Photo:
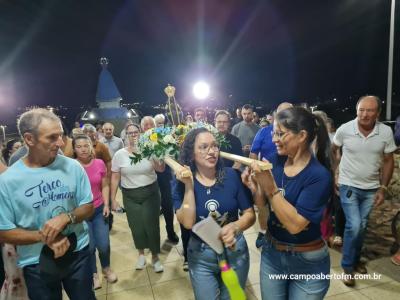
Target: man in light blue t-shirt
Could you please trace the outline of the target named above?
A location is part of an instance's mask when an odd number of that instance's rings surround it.
[[[90,185],[87,175],[79,163],[74,160],[57,154],[59,149],[63,145],[62,136],[63,131],[59,118],[51,112],[44,109],[34,109],[21,115],[18,124],[19,131],[29,149],[28,155],[19,160],[0,176],[0,242],[4,242],[17,245],[18,259],[18,264],[23,270],[30,300],[57,299],[62,299],[62,285],[70,299],[96,299],[92,290],[92,277],[90,266],[90,262],[88,226],[84,220],[88,219],[93,213],[92,196]]]

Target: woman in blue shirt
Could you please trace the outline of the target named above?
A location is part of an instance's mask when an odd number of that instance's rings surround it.
[[[238,274],[240,284],[244,289],[249,269],[249,254],[248,247],[242,232],[254,224],[255,216],[250,194],[243,185],[237,172],[231,168],[224,168],[219,157],[219,147],[213,134],[204,128],[197,128],[188,133],[182,146],[180,157],[180,162],[192,171],[193,176],[189,178],[182,178],[177,171],[177,178],[179,182],[175,181],[173,197],[178,221],[187,229],[191,229],[195,223],[211,215],[222,227],[220,238],[227,248],[228,261]],[[193,232],[188,245],[188,261],[190,276],[196,299],[229,299],[228,291],[222,282],[218,263],[219,259],[218,255]],[[239,210],[243,212],[239,219]]]
[[[330,274],[330,261],[328,249],[321,236],[320,223],[324,210],[333,189],[330,162],[330,158],[325,155],[330,146],[328,132],[322,120],[305,109],[300,107],[293,107],[279,112],[275,118],[273,136],[273,140],[277,148],[277,154],[272,155],[267,158],[273,165],[273,170],[261,172],[257,165],[253,163],[251,175],[247,169],[242,176],[243,181],[257,194],[256,203],[260,207],[266,204],[262,192],[267,196],[271,212],[268,221],[268,231],[266,235],[266,242],[263,247],[260,271],[262,299],[323,299],[329,288],[329,279],[323,276]],[[315,138],[317,143],[317,151],[315,157],[311,149],[311,145]],[[287,276],[287,279],[274,279],[270,276],[279,275]]]

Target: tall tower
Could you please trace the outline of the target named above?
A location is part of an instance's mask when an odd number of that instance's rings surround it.
[[[127,120],[132,119],[135,123],[139,122],[139,115],[137,111],[133,109],[128,110],[127,108],[121,106],[120,101],[121,103],[122,98],[118,88],[111,74],[108,69],[109,62],[107,58],[103,57],[99,59],[102,67],[99,77],[96,95],[96,100],[98,107],[84,113],[81,118],[81,122],[89,122],[93,123],[102,122],[112,122],[117,130],[122,129]]]
[[[107,108],[120,108],[120,102],[122,98],[118,89],[111,74],[107,68],[109,63],[107,58],[103,57],[100,60],[100,65],[102,66],[102,70],[99,76],[99,78],[96,96],[96,100],[100,109]]]

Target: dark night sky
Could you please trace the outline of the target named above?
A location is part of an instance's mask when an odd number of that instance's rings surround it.
[[[190,100],[190,90],[194,81],[202,77],[210,82],[216,98],[225,98],[232,93],[232,101],[242,102],[248,99],[263,100],[268,107],[288,98],[293,101],[313,101],[318,97],[345,97],[370,93],[385,98],[386,94],[390,1],[376,0],[299,1],[207,0],[160,0],[124,1],[82,0],[44,1],[0,0],[0,121],[15,118],[15,107],[30,105],[61,105],[78,106],[83,103],[94,105],[97,81],[100,70],[99,57],[106,56],[110,61],[109,67],[125,101],[165,102],[165,96],[162,91],[168,82],[177,86],[177,98],[184,102]],[[395,48],[394,91],[400,91],[400,55]],[[395,17],[399,25],[400,11],[398,3]],[[400,26],[396,26],[397,46],[400,38]]]

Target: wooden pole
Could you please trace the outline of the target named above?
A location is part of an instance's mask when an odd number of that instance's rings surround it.
[[[219,153],[221,157],[222,157],[226,159],[241,163],[247,166],[251,166],[251,165],[254,161],[257,162],[257,163],[262,171],[268,170],[272,169],[272,164],[268,162],[261,161],[237,155],[228,153],[226,152],[220,151]]]
[[[220,152],[220,156],[226,159],[241,163],[247,166],[251,166],[251,164],[255,161],[259,166],[262,171],[268,170],[272,169],[272,164],[268,162],[260,161],[253,159],[221,151]],[[191,171],[186,169],[183,170],[183,166],[176,161],[170,157],[165,157],[164,160],[167,165],[171,167],[171,168],[175,173],[180,172],[181,172],[181,176],[185,178],[191,177],[192,175]]]
[[[186,178],[190,177],[192,176],[191,171],[186,169],[182,170],[183,166],[170,157],[165,157],[164,160],[167,165],[176,173],[180,171],[181,173],[180,172],[181,177]]]

